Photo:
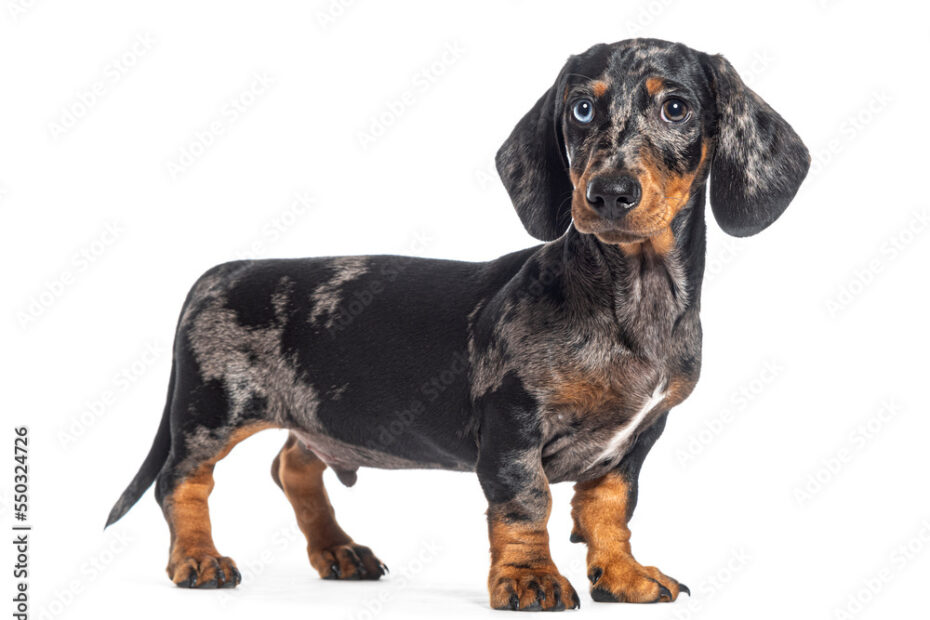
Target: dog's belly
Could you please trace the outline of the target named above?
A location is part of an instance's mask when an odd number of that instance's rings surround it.
[[[431,401],[414,381],[392,385],[373,369],[368,385],[355,387],[351,384],[336,398],[320,401],[313,415],[299,418],[298,426],[292,430],[304,444],[337,472],[353,472],[360,467],[372,467],[386,469],[444,469],[460,471],[473,471],[477,458],[477,446],[470,414],[465,405],[465,392],[459,384],[448,385],[444,392],[434,394]]]
[[[444,455],[429,462],[419,459],[415,460],[386,452],[381,449],[348,443],[326,434],[314,431],[292,430],[302,444],[313,452],[334,471],[341,482],[349,487],[355,483],[357,476],[356,472],[361,467],[371,467],[383,469],[444,469],[460,471],[473,471],[474,463],[466,460]]]

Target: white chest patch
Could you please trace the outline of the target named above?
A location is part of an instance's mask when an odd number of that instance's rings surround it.
[[[612,437],[603,450],[591,464],[607,460],[623,452],[631,437],[650,413],[664,400],[666,394],[664,381],[660,381],[650,397],[648,397],[632,419]]]

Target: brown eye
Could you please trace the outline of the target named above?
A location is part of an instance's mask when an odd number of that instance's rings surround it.
[[[674,98],[670,98],[663,103],[661,110],[661,116],[664,121],[672,123],[679,123],[688,119],[691,114],[690,110],[685,102],[680,99]]]

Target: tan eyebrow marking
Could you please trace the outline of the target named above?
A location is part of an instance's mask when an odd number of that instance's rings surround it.
[[[601,97],[606,93],[608,86],[606,82],[598,80],[598,81],[593,82],[591,86],[593,94],[597,97]]]
[[[660,78],[656,77],[652,77],[647,79],[645,83],[647,91],[651,95],[655,95],[660,92],[664,85],[664,81]]]

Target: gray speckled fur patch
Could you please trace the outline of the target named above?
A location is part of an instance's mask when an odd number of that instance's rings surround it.
[[[195,283],[182,316],[180,329],[187,337],[203,381],[220,380],[229,400],[228,422],[220,429],[199,428],[185,437],[187,457],[175,470],[182,475],[213,456],[227,444],[229,432],[246,422],[249,404],[256,398],[262,399],[265,407],[263,419],[276,426],[290,429],[327,464],[331,466],[344,484],[354,484],[356,469],[361,466],[392,468],[424,467],[423,463],[416,463],[366,447],[353,446],[327,436],[316,416],[321,397],[317,387],[298,376],[294,363],[281,351],[281,336],[286,322],[285,311],[294,289],[294,282],[285,276],[279,280],[271,298],[276,317],[275,324],[267,327],[248,327],[241,324],[235,311],[227,306],[227,295],[248,265],[215,269]],[[311,296],[311,320],[318,322],[334,313],[341,302],[343,284],[364,274],[367,268],[365,257],[342,257],[331,259],[335,274],[318,285]],[[348,385],[334,387],[330,397],[338,399]]]
[[[334,317],[342,302],[342,288],[344,284],[359,277],[368,271],[366,258],[353,256],[351,257],[341,257],[332,259],[332,264],[337,273],[330,279],[319,284],[311,295],[310,301],[312,309],[309,318],[310,322],[315,325],[323,324],[330,329],[334,324]]]

